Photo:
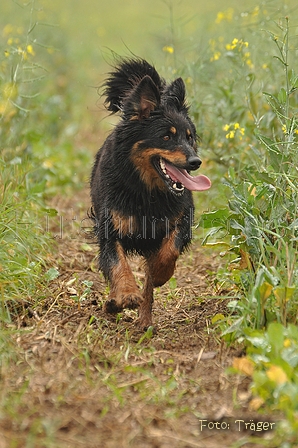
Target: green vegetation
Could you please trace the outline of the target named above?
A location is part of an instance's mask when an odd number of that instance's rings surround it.
[[[290,324],[286,327],[278,323],[270,323],[266,331],[254,330],[250,329],[246,331],[246,340],[248,344],[247,352],[250,360],[252,361],[252,379],[253,377],[252,391],[255,396],[253,403],[257,408],[265,403],[269,409],[282,412],[286,419],[279,428],[279,436],[281,441],[288,437],[294,441],[298,428],[297,416],[298,384],[298,330],[296,326]]]
[[[230,317],[214,316],[214,323],[221,328],[223,338],[232,343],[238,340],[248,344],[248,354],[255,362],[252,389],[263,398],[258,405],[265,404],[271,409],[283,410],[289,419],[287,429],[294,439],[297,429],[297,388],[297,333],[293,325],[297,325],[298,285],[297,259],[298,177],[297,167],[298,123],[298,74],[295,66],[297,17],[284,11],[279,11],[282,15],[274,21],[265,4],[238,18],[240,31],[234,38],[218,37],[210,40],[210,61],[207,66],[200,61],[189,66],[193,74],[200,65],[206,80],[213,79],[217,86],[208,97],[203,98],[198,106],[198,120],[214,124],[208,126],[206,139],[221,173],[218,180],[227,199],[218,206],[202,215],[199,225],[205,230],[203,244],[213,247],[222,246],[223,256],[228,257],[229,263],[219,274],[226,287],[234,290],[235,298],[228,305],[231,311]],[[291,361],[285,354],[283,343],[287,334],[291,334]],[[272,379],[269,373],[275,369],[286,378],[281,388],[280,377]],[[233,20],[225,14],[217,16],[218,22]],[[272,356],[258,358],[255,354],[263,353],[261,348]],[[250,348],[250,341],[258,347],[259,351]],[[262,51],[258,51],[257,42],[262,42]]]
[[[233,370],[251,376],[252,409],[270,413],[279,412],[283,419],[276,434],[276,446],[294,446],[298,427],[298,345],[297,318],[298,296],[297,244],[298,232],[298,71],[296,66],[298,17],[294,1],[248,2],[243,6],[231,1],[224,10],[217,10],[218,2],[198,6],[198,2],[157,2],[144,6],[143,2],[95,2],[65,2],[34,0],[27,3],[6,2],[1,7],[0,30],[0,241],[0,367],[4,368],[19,359],[18,348],[14,342],[19,330],[18,315],[29,307],[33,309],[48,295],[48,285],[60,274],[53,264],[55,245],[47,226],[47,219],[58,214],[49,201],[56,195],[73,195],[87,183],[94,152],[110,126],[109,121],[102,121],[101,106],[97,107],[97,90],[114,52],[125,55],[131,52],[153,61],[166,78],[182,75],[186,82],[191,112],[202,137],[203,168],[213,180],[213,189],[201,199],[198,208],[199,214],[197,232],[203,244],[215,250],[219,247],[224,261],[215,280],[229,293],[228,313],[214,316],[212,323],[215,333],[232,346],[244,344],[249,373],[239,364]],[[179,403],[183,393],[174,375],[168,375],[165,383],[154,377],[149,369],[125,366],[131,378],[128,383],[142,396],[149,396],[152,403],[161,400]],[[101,365],[115,365],[108,374],[101,373],[103,381],[121,405],[126,391],[117,366],[120,359],[127,361],[132,349],[128,341],[116,361],[104,358]],[[19,409],[26,382],[10,397],[4,394],[1,400],[8,416]],[[91,293],[92,281],[77,279],[72,297],[78,307]],[[36,421],[36,428],[31,429],[31,438],[44,433],[44,446],[56,446],[50,423]],[[98,337],[90,326],[96,318],[92,316],[83,339],[94,345]],[[77,356],[88,373],[89,358],[83,349]],[[168,301],[176,297],[177,281],[172,278]],[[144,31],[144,8],[150,20],[150,29]],[[146,334],[136,347],[149,340],[153,335]],[[143,355],[151,363],[151,353]]]
[[[226,142],[220,144],[228,151],[232,141],[237,143],[232,160],[226,157],[224,161],[227,169],[223,182],[228,189],[229,198],[227,206],[203,215],[201,221],[203,228],[210,229],[204,240],[207,244],[210,239],[225,237],[225,241],[229,241],[227,252],[236,256],[232,257],[230,278],[240,293],[241,300],[234,303],[237,312],[244,317],[241,327],[261,328],[270,321],[297,323],[297,302],[298,298],[296,265],[297,261],[297,145],[298,133],[297,110],[297,97],[298,77],[293,68],[293,56],[295,41],[292,37],[288,16],[276,26],[276,33],[270,32],[268,46],[277,47],[271,61],[272,65],[266,64],[265,70],[270,70],[270,85],[266,85],[266,91],[254,92],[254,85],[263,83],[254,67],[245,49],[249,47],[249,43],[237,38],[231,44],[226,45],[227,52],[236,52],[242,63],[252,70],[245,74],[245,99],[248,108],[242,110],[238,104],[233,107],[233,114],[237,108],[239,114],[230,116],[227,124],[220,127],[225,133]],[[230,88],[230,96],[234,95],[233,89]]]
[[[74,149],[72,143],[77,124],[72,117],[74,105],[68,84],[67,63],[67,55],[55,48],[51,33],[54,28],[38,21],[46,11],[37,9],[37,1],[23,6],[11,5],[20,12],[22,11],[23,25],[4,24],[1,32],[4,44],[1,49],[0,84],[1,162],[1,245],[0,249],[1,310],[4,319],[9,318],[9,308],[7,304],[13,301],[25,302],[33,297],[41,279],[41,274],[45,267],[45,261],[50,250],[51,238],[47,231],[46,220],[57,212],[46,205],[45,200],[58,192],[72,190],[76,185],[80,186],[88,175],[82,168],[91,163],[91,156],[82,148]]]
[[[298,285],[297,259],[298,175],[297,170],[298,112],[298,75],[295,71],[295,57],[298,42],[295,33],[297,22],[285,14],[277,21],[267,21],[268,12],[265,4],[242,19],[242,33],[228,42],[220,37],[209,42],[213,53],[210,59],[213,65],[218,64],[218,75],[214,74],[218,87],[212,99],[208,98],[208,108],[203,104],[201,115],[204,120],[218,124],[216,131],[213,127],[208,136],[208,142],[214,154],[214,160],[221,168],[223,176],[219,181],[223,184],[227,198],[225,207],[217,208],[203,214],[199,225],[206,230],[203,243],[210,247],[221,245],[225,249],[223,255],[229,257],[229,270],[225,268],[219,275],[228,287],[235,291],[235,298],[228,305],[232,312],[228,319],[215,315],[214,323],[221,321],[222,336],[231,343],[237,340],[248,344],[248,356],[255,360],[252,389],[262,397],[261,403],[272,409],[283,410],[289,418],[287,429],[294,439],[297,429],[297,335],[293,325],[297,325]],[[246,27],[256,15],[266,28],[249,32]],[[283,343],[287,334],[291,334],[291,360],[287,357]],[[251,42],[254,38],[262,43],[262,52],[253,54],[251,48],[257,49]],[[271,379],[270,374],[274,369],[284,376],[283,388],[279,377]],[[259,358],[254,353],[262,353],[261,347],[272,356]],[[250,348],[250,341],[258,347],[259,351]],[[208,72],[206,80],[212,78],[212,72]]]

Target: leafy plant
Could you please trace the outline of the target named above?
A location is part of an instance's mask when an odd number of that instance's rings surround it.
[[[230,274],[240,296],[240,300],[234,310],[237,314],[242,312],[249,326],[260,328],[270,321],[276,320],[284,324],[288,322],[297,322],[298,281],[296,265],[297,261],[297,207],[298,201],[297,146],[298,132],[297,109],[298,103],[296,94],[298,77],[290,65],[289,21],[286,17],[284,22],[279,24],[280,37],[269,33],[279,53],[274,58],[280,66],[275,77],[275,83],[272,93],[264,92],[263,97],[267,103],[262,107],[265,111],[262,116],[256,109],[256,104],[249,110],[254,118],[255,127],[249,131],[245,129],[245,140],[239,143],[238,151],[244,149],[240,156],[241,160],[241,171],[230,165],[223,181],[230,194],[227,208],[205,213],[201,218],[200,225],[209,232],[205,235],[204,244],[218,244],[218,236],[225,241],[229,237],[229,246],[226,251],[232,258]],[[238,124],[224,127],[227,139],[235,138],[235,132],[242,127]],[[251,105],[253,95],[248,95]],[[282,83],[282,87],[277,87],[277,83]],[[247,153],[248,145],[251,153]],[[268,135],[269,128],[272,135]]]
[[[271,323],[265,332],[258,330],[246,329],[245,334],[248,342],[246,358],[238,358],[234,365],[239,372],[249,374],[252,376],[251,390],[253,395],[250,406],[254,410],[261,408],[266,411],[269,410],[280,413],[286,418],[277,424],[277,437],[281,446],[288,446],[281,443],[284,442],[295,442],[298,428],[298,328],[293,325],[289,325],[286,329],[282,324],[276,323]]]
[[[71,286],[74,282],[78,283],[76,277],[72,278],[67,284],[69,292],[73,295],[69,296],[78,304],[78,309],[80,309],[81,303],[83,301],[87,299],[87,298],[90,294],[93,283],[92,281],[84,280],[75,288]]]

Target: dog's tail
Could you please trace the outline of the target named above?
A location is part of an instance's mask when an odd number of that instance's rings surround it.
[[[103,94],[106,96],[105,105],[107,109],[113,113],[115,113],[122,109],[123,100],[134,86],[138,82],[147,75],[151,77],[159,91],[162,91],[165,85],[165,81],[160,77],[155,68],[146,61],[142,59],[129,59],[122,61],[115,67],[113,71],[109,73],[109,77],[104,85],[105,89]]]

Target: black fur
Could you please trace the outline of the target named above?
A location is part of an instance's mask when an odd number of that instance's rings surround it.
[[[172,276],[176,259],[190,243],[194,209],[192,193],[178,182],[166,179],[159,166],[161,159],[177,168],[189,171],[198,168],[201,163],[196,153],[196,132],[195,127],[188,115],[188,108],[185,102],[185,88],[183,80],[179,78],[167,85],[154,68],[144,60],[135,59],[122,61],[110,75],[105,85],[106,105],[108,110],[113,113],[121,111],[121,119],[96,156],[91,178],[91,193],[96,233],[100,247],[99,266],[110,283],[111,291],[106,306],[107,312],[117,312],[126,307],[134,308],[139,307],[140,323],[143,328],[151,324],[151,308],[153,297],[153,287],[166,282]],[[136,253],[145,257],[147,263],[145,285],[143,295],[138,290],[124,258],[126,253]]]

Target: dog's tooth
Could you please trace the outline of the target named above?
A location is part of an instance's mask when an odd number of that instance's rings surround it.
[[[177,189],[177,184],[175,183],[173,183],[173,188],[176,189]]]

